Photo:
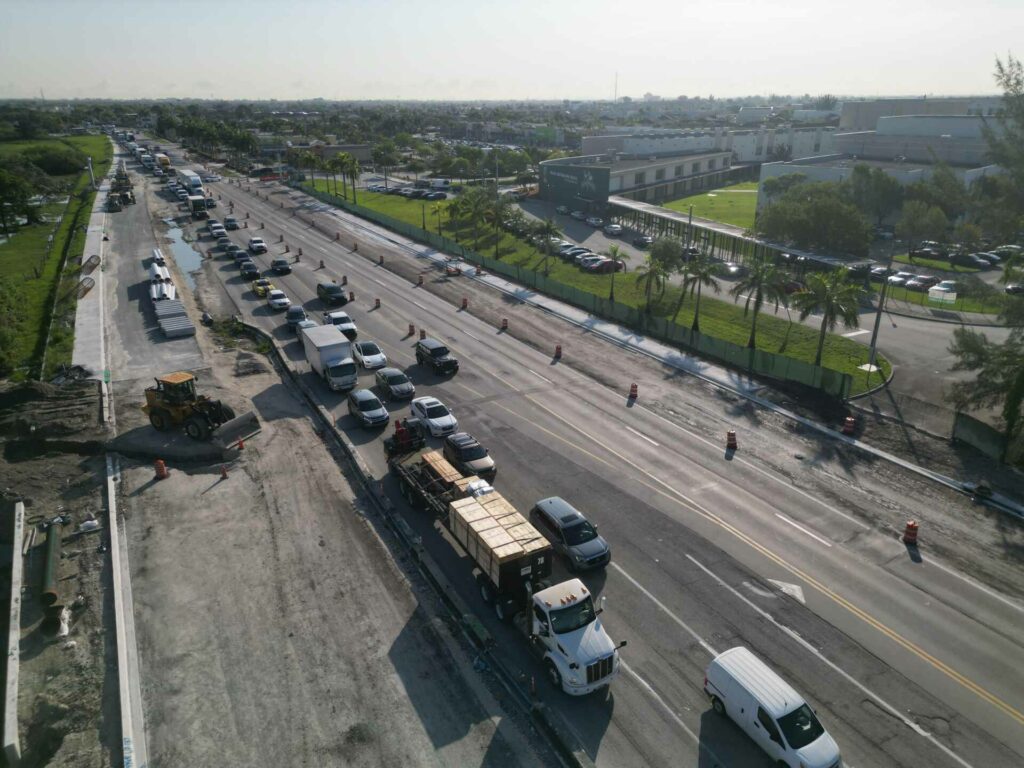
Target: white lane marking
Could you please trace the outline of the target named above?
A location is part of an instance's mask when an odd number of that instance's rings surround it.
[[[833,547],[832,543],[799,524],[787,517],[779,513],[775,513],[775,516],[784,522],[828,547]]]
[[[717,652],[694,630],[623,569],[614,561],[609,564],[623,575],[630,583],[646,596],[671,619],[686,632],[712,657],[717,656]]]
[[[425,311],[428,311],[426,307],[422,304],[417,301],[414,300],[410,302],[418,307],[419,307]]]
[[[481,339],[468,331],[462,331],[468,336],[478,341],[481,341]]]
[[[804,593],[802,587],[796,584],[789,583],[771,579],[767,580],[776,586],[783,593],[792,597],[797,600],[802,604],[806,604]]]
[[[1024,606],[1012,599],[989,588],[969,577],[949,567],[944,565],[932,556],[924,561],[926,565],[935,567],[951,575],[960,579],[969,585],[989,596],[1020,612],[1024,612]],[[904,552],[905,548],[901,544],[899,552]]]
[[[627,430],[631,432],[655,446],[659,446],[659,444],[652,439],[640,432],[627,425],[624,425]]]
[[[702,485],[695,487],[691,489],[691,493],[700,493],[717,488],[720,484],[716,482],[709,482]]]
[[[846,338],[850,338],[861,335],[869,333],[868,329],[860,329],[853,331],[841,335]]]
[[[831,669],[872,699],[880,706],[916,733],[927,739],[958,763],[965,768],[973,767],[948,748],[914,721],[906,717],[895,707],[887,702],[832,661],[795,631],[778,622],[772,615],[758,606],[690,555],[685,555],[691,562],[753,610],[785,633]]]
[[[649,683],[624,662],[620,660],[620,667],[635,679],[648,694],[652,698],[659,704],[668,715],[698,746],[699,751],[705,752],[711,759],[713,765],[726,765],[723,761],[691,730],[661,696],[657,693]]]
[[[549,379],[535,371],[531,369],[527,368],[528,371],[537,377],[545,381],[550,384],[554,383]]]
[[[384,282],[376,278],[372,277],[370,277],[371,280],[379,284],[380,285],[387,287]]]

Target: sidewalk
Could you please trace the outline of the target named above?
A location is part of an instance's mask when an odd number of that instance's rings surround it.
[[[110,374],[105,370],[104,305],[104,274],[106,267],[104,233],[106,218],[105,203],[113,175],[116,171],[118,157],[116,147],[108,175],[100,181],[88,225],[84,249],[80,259],[80,264],[95,254],[100,256],[100,266],[91,273],[96,285],[77,301],[72,365],[83,367],[92,373],[92,377],[104,380]]]

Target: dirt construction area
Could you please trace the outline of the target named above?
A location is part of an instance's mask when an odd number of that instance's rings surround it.
[[[151,766],[194,765],[297,766],[542,765],[551,761],[525,717],[503,708],[502,691],[476,670],[467,644],[449,628],[431,588],[394,561],[371,510],[359,498],[313,426],[310,412],[273,371],[244,352],[218,351],[202,381],[203,391],[242,409],[254,406],[263,428],[229,464],[170,464],[170,477],[157,482],[150,462],[122,466],[119,501],[127,532]],[[119,432],[143,436],[149,428],[140,412],[119,407]]]

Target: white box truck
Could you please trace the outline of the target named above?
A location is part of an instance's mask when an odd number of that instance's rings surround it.
[[[327,325],[302,329],[301,335],[306,357],[313,370],[324,379],[329,388],[335,391],[343,391],[353,388],[357,382],[358,371],[351,352],[351,344],[341,331],[333,325]]]

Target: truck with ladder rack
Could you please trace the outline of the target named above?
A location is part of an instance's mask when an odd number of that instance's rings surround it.
[[[552,585],[551,580],[554,553],[549,543],[520,512],[486,481],[475,476],[465,477],[443,457],[440,451],[426,448],[425,429],[417,421],[404,419],[396,423],[396,433],[384,443],[390,471],[397,480],[403,497],[413,509],[422,509],[438,519],[472,561],[475,579],[483,601],[492,605],[498,620],[514,623],[527,640],[532,651],[542,662],[551,684],[573,696],[585,695],[609,686],[619,672],[619,650],[627,641],[615,645],[598,618],[604,609],[604,597],[598,603],[585,584],[576,578]]]

